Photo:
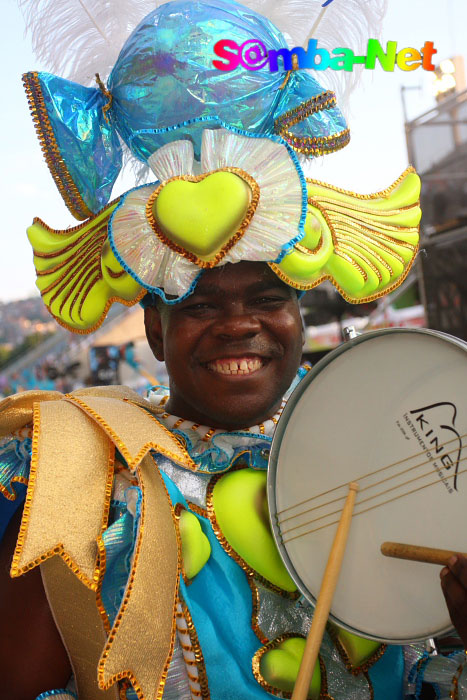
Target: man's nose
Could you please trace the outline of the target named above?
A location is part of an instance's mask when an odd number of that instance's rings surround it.
[[[235,307],[226,308],[221,316],[217,319],[213,329],[214,334],[218,337],[230,338],[241,337],[252,337],[261,331],[261,323],[255,314],[247,311],[243,307],[235,305]]]

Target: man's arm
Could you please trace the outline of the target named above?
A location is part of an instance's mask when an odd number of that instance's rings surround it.
[[[0,680],[1,696],[13,700],[33,700],[44,691],[65,688],[72,672],[68,657],[53,619],[44,590],[40,572],[38,567],[18,578],[12,579],[9,574],[11,563],[21,519],[21,507],[11,520],[0,546]]]

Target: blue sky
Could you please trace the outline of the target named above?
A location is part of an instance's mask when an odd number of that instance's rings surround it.
[[[53,227],[63,228],[76,223],[65,207],[43,160],[30,117],[21,81],[21,73],[31,70],[47,70],[35,60],[24,32],[23,19],[13,0],[3,0],[2,9],[5,30],[1,49],[3,88],[3,108],[1,112],[1,197],[2,223],[0,265],[0,301],[19,299],[36,293],[31,251],[24,231],[37,215]],[[350,145],[341,152],[320,159],[314,163],[311,176],[362,193],[373,191],[387,187],[408,166],[402,111],[400,89],[402,85],[421,88],[406,92],[408,115],[412,118],[435,105],[430,88],[432,74],[420,69],[408,73],[397,69],[392,73],[386,73],[377,67],[375,71],[363,71],[361,83],[352,96],[347,115],[352,137]],[[383,26],[382,41],[396,40],[399,48],[409,47],[421,48],[427,39],[433,41],[438,51],[433,62],[457,54],[467,55],[467,1],[461,0],[389,0],[389,9]],[[129,174],[117,184],[113,194],[118,194],[134,184]],[[346,0],[334,0],[327,11],[331,12],[334,4]]]

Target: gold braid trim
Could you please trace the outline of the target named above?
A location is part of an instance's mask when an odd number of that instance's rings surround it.
[[[103,218],[94,228],[90,228],[62,248],[46,252],[39,251],[33,248],[35,258],[51,260],[66,253],[71,253],[65,260],[43,270],[36,269],[36,276],[41,277],[55,273],[64,267],[64,272],[41,291],[41,297],[56,289],[55,295],[45,303],[47,309],[60,326],[76,334],[87,335],[98,329],[103,323],[112,304],[117,302],[127,307],[131,307],[138,303],[146,294],[146,289],[142,288],[134,299],[128,300],[113,294],[105,303],[100,316],[90,328],[77,328],[55,315],[51,308],[54,300],[69,286],[68,290],[64,295],[59,312],[60,313],[72,294],[74,299],[70,308],[71,310],[84,290],[83,294],[80,300],[78,313],[81,318],[82,306],[93,285],[102,278],[100,250],[106,239],[109,218],[119,202],[121,197],[117,197],[97,213],[91,215],[87,221],[68,229],[53,229],[38,217],[34,218],[33,225],[37,225],[49,232],[60,236],[69,237],[87,227],[98,218]],[[92,270],[83,280],[83,274],[91,265],[96,276],[92,277]],[[114,277],[124,274],[124,270],[118,273],[114,273]]]
[[[275,120],[274,129],[295,151],[308,155],[312,154],[316,156],[337,151],[346,146],[350,140],[350,132],[348,128],[329,136],[321,136],[315,137],[299,135],[288,129],[303,121],[310,116],[320,111],[336,107],[336,95],[330,91],[324,91],[297,106],[293,109],[282,114]],[[289,71],[280,89],[284,88],[290,76]]]
[[[79,220],[85,219],[93,214],[86,204],[71,176],[60,152],[45,104],[39,78],[37,72],[29,72],[22,76],[33,121],[43,154],[54,181],[67,207],[73,216]]]
[[[105,319],[108,311],[113,303],[117,302],[127,307],[131,307],[138,303],[147,293],[147,289],[143,289],[134,300],[125,300],[119,297],[112,297],[108,299],[105,305],[100,318],[96,322],[94,325],[86,329],[79,329],[66,323],[66,322],[55,316],[49,307],[47,305],[47,309],[57,323],[67,330],[75,334],[86,335],[91,334],[101,326]]]

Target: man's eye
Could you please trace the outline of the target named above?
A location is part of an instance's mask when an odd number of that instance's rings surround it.
[[[191,304],[187,306],[183,307],[183,311],[190,312],[200,312],[212,310],[214,309],[214,305],[206,302],[198,302],[200,303]]]
[[[278,296],[261,296],[263,297],[259,297],[254,300],[254,304],[261,305],[276,304],[283,303],[287,300],[282,297]]]

